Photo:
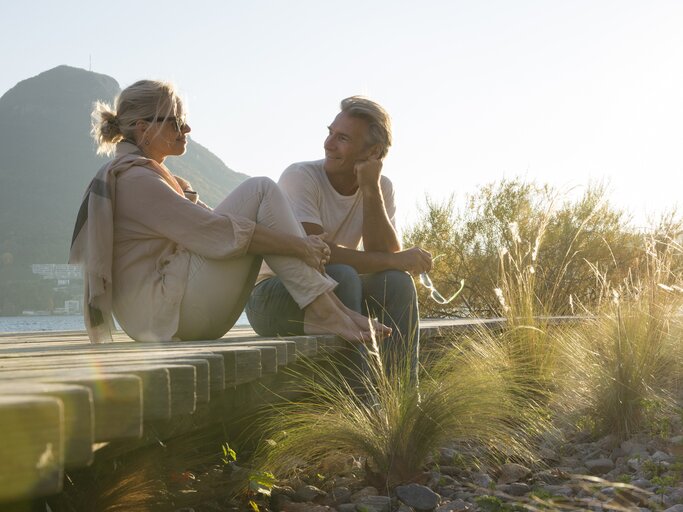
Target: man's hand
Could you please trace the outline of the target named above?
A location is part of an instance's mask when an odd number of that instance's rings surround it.
[[[417,275],[421,273],[430,271],[432,267],[432,255],[428,252],[418,247],[414,247],[409,249],[394,253],[392,256],[395,262],[395,268],[401,270]]]
[[[362,190],[372,186],[374,188],[379,187],[381,171],[382,171],[382,161],[372,157],[366,160],[360,160],[355,163],[354,172],[355,173],[359,188]]]

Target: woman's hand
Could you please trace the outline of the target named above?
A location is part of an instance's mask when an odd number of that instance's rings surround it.
[[[310,266],[317,269],[321,272],[324,272],[324,266],[329,262],[330,254],[330,247],[323,241],[323,237],[327,235],[325,233],[318,235],[309,235],[302,239],[302,243],[300,259]]]

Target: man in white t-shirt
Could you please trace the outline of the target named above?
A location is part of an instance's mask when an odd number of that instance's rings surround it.
[[[385,360],[390,366],[409,360],[412,371],[417,371],[419,321],[415,286],[411,276],[431,270],[432,260],[430,253],[417,247],[403,250],[395,228],[395,203],[392,183],[382,172],[382,161],[391,143],[390,117],[380,105],[363,97],[354,96],[341,101],[341,111],[329,127],[329,134],[324,143],[325,160],[297,163],[286,168],[278,183],[290,200],[294,212],[307,234],[324,234],[331,251],[329,264],[325,267],[327,274],[339,283],[334,292],[347,307],[376,317],[394,331],[380,346]],[[264,266],[246,309],[251,324],[257,333],[264,336],[302,334],[303,315],[278,278]]]

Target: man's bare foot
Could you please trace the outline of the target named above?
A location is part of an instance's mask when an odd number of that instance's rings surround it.
[[[364,343],[371,341],[372,334],[369,328],[367,318],[360,316],[365,319],[365,323],[361,326],[353,320],[344,310],[340,308],[332,297],[333,293],[329,292],[323,294],[318,297],[306,307],[304,311],[304,334],[335,334],[340,336],[348,341]]]
[[[337,296],[333,293],[330,293],[333,299],[340,309],[341,309],[361,328],[369,329],[368,328],[370,322],[377,337],[380,338],[390,336],[392,332],[392,328],[383,324],[376,319],[367,317],[345,306]]]

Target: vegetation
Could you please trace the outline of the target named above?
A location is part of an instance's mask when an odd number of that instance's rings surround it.
[[[251,469],[236,479],[248,504],[258,510],[259,496],[268,495],[277,480],[321,483],[330,475],[355,471],[372,485],[388,493],[400,483],[425,482],[426,468],[434,467],[434,454],[444,447],[454,450],[453,465],[469,469],[487,469],[505,462],[537,463],[540,446],[580,432],[594,438],[610,435],[617,443],[640,432],[668,437],[671,417],[683,378],[683,326],[680,315],[683,304],[683,259],[677,238],[681,225],[672,213],[646,235],[628,230],[625,216],[606,205],[601,187],[590,189],[576,202],[560,202],[551,189],[514,181],[488,187],[471,199],[472,213],[454,212],[452,200],[438,206],[429,202],[424,223],[410,231],[408,242],[423,244],[439,257],[431,276],[446,296],[465,278],[467,285],[464,302],[439,305],[422,295],[422,309],[440,314],[479,315],[484,312],[506,318],[506,325],[500,331],[484,328],[445,341],[422,354],[418,387],[411,378],[409,360],[395,368],[384,368],[377,341],[370,350],[366,370],[324,360],[305,361],[290,376],[286,393],[298,399],[284,399],[257,418],[260,443]],[[519,510],[520,503],[527,509],[572,510],[599,505],[589,497],[580,505],[538,489],[512,506],[496,496],[480,496],[476,502],[481,510]],[[588,496],[597,496],[608,486],[626,500],[647,500],[647,494],[631,483],[631,475],[623,473],[612,483],[593,476],[575,477]],[[647,460],[643,464],[661,496],[680,480],[680,469],[664,472],[664,466]],[[234,451],[227,444],[211,452],[234,477],[240,473]],[[559,322],[553,315],[578,314],[582,321]]]
[[[518,256],[524,254],[543,264],[536,267],[535,291],[546,312],[558,315],[575,313],[580,304],[590,308],[599,299],[594,268],[600,270],[610,282],[620,282],[638,262],[641,251],[641,236],[629,227],[628,215],[608,205],[604,185],[590,185],[577,200],[562,199],[561,193],[548,186],[541,186],[516,179],[489,184],[467,198],[462,208],[456,208],[453,198],[440,204],[428,199],[415,225],[407,230],[404,239],[405,246],[420,245],[437,256],[431,276],[434,283],[447,296],[450,290],[457,290],[461,279],[466,279],[461,301],[444,306],[431,302],[424,290],[419,290],[422,315],[429,317],[466,316],[481,317],[504,316],[505,311],[494,291],[501,287],[500,276],[501,252],[515,247]],[[676,229],[676,223],[669,218],[669,230]]]
[[[468,211],[455,211],[452,199],[440,205],[428,201],[420,223],[406,234],[406,244],[420,244],[439,256],[431,276],[446,296],[463,277],[467,282],[462,304],[439,305],[422,295],[421,310],[440,315],[493,315],[506,317],[508,326],[500,333],[481,330],[447,344],[423,363],[419,389],[406,385],[407,379],[388,377],[376,363],[370,377],[357,377],[364,383],[360,392],[353,389],[339,376],[313,366],[297,377],[308,399],[287,403],[277,410],[265,464],[281,476],[318,470],[327,458],[351,453],[364,459],[370,474],[386,485],[418,480],[428,454],[446,442],[457,447],[471,465],[503,460],[534,461],[534,447],[544,437],[590,426],[593,436],[612,434],[620,440],[644,429],[661,428],[683,376],[683,345],[678,315],[683,305],[680,247],[674,239],[681,225],[674,215],[668,216],[648,236],[629,229],[625,215],[606,204],[603,187],[591,187],[576,201],[559,201],[555,190],[517,181],[508,181],[486,187],[468,200]],[[563,324],[551,320],[551,315],[582,314],[586,321]]]

